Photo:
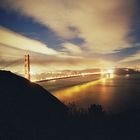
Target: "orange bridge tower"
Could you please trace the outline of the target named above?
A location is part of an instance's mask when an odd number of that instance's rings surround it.
[[[26,55],[24,55],[24,77],[28,79],[29,81],[30,79],[30,55],[28,54]]]

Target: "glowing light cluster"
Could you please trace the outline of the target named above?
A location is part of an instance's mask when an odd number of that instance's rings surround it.
[[[109,69],[101,70],[101,77],[104,78],[110,79],[114,78],[114,69],[110,68],[112,69]]]

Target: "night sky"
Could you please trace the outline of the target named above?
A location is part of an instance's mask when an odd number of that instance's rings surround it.
[[[140,9],[140,1],[136,0],[87,0],[23,0],[1,0],[0,3],[0,65],[1,69],[6,69],[22,73],[21,67],[24,54],[27,53],[31,54],[32,71],[37,72],[43,72],[50,70],[78,69],[113,67],[140,67],[140,15],[139,17]]]

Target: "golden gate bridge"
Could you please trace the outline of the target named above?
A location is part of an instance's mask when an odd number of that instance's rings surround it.
[[[113,70],[111,69],[107,71],[95,72],[89,72],[74,74],[69,74],[68,76],[68,74],[64,76],[60,76],[54,77],[49,78],[36,81],[37,82],[42,82],[52,80],[65,79],[66,78],[77,77],[90,75],[101,74],[107,78],[112,78]],[[31,75],[30,68],[30,56],[31,55],[27,54],[25,55],[24,56],[24,77],[29,80],[31,81],[31,76],[30,73]]]
[[[34,82],[43,82],[52,80],[56,80],[70,78],[75,77],[79,77],[83,76],[82,77],[90,75],[102,75],[106,77],[107,78],[111,78],[112,76],[113,71],[110,69],[111,70],[107,70],[96,72],[89,72],[73,73],[67,73],[59,75],[56,76],[56,73],[55,76],[52,74],[54,76],[49,77],[48,75],[48,77],[43,79],[39,79],[33,80],[32,78],[31,69],[31,65],[30,56],[29,54],[25,54],[24,57],[24,67],[23,72],[24,70],[24,74],[23,76],[27,79]],[[15,60],[15,63],[21,63],[21,61],[17,60]],[[10,66],[6,66],[4,67],[8,67]],[[51,72],[54,73],[56,72]],[[13,62],[12,64],[14,64]]]

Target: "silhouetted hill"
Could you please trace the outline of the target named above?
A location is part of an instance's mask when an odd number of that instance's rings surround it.
[[[53,117],[53,115],[57,115],[58,116],[63,114],[67,109],[68,108],[57,99],[47,91],[40,86],[34,83],[32,83],[25,79],[10,72],[6,71],[0,71],[0,101],[1,109],[7,110],[7,112],[12,111],[12,113],[16,112],[17,113],[23,113],[23,115],[26,115],[26,113],[30,114],[32,117],[33,113],[35,115],[42,115],[42,117],[49,117],[49,116]]]
[[[13,136],[21,135],[19,134],[20,132],[18,131],[22,130],[27,132],[29,128],[30,134],[33,129],[30,129],[33,127],[40,128],[45,126],[46,127],[52,126],[60,119],[64,118],[67,112],[68,108],[56,98],[47,91],[40,86],[34,83],[29,82],[28,80],[22,77],[16,75],[8,71],[0,71],[0,130],[1,128],[0,133],[5,136],[4,133],[7,133],[6,136],[15,131],[12,133],[16,133],[17,134]]]

